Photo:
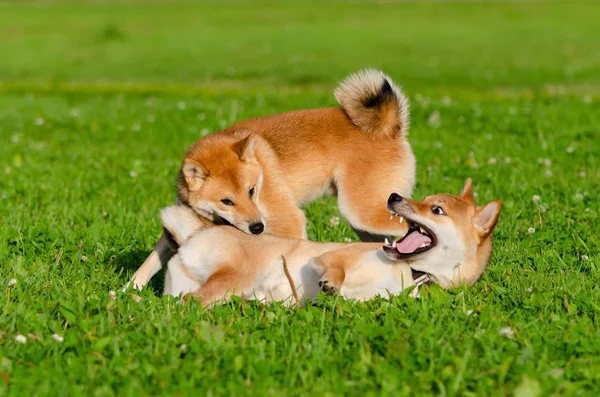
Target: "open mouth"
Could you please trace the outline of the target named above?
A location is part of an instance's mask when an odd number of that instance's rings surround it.
[[[407,258],[427,251],[436,246],[437,242],[437,237],[429,228],[415,221],[399,215],[393,212],[392,216],[400,216],[401,224],[405,219],[409,227],[408,231],[405,236],[398,240],[391,243],[386,239],[385,245],[383,246],[383,250],[387,253],[391,254],[399,259]]]

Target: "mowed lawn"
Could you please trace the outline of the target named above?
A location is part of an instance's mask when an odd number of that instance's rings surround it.
[[[129,395],[483,395],[598,395],[600,391],[600,308],[598,236],[600,185],[600,7],[593,2],[460,3],[440,2],[266,3],[228,1],[223,3],[115,1],[79,2],[21,1],[0,6],[0,396],[53,395],[82,396]],[[434,287],[420,300],[403,295],[359,304],[324,295],[313,305],[299,309],[237,301],[206,311],[191,302],[182,305],[161,296],[161,277],[136,295],[119,291],[150,252],[161,232],[158,210],[174,202],[176,173],[187,147],[197,138],[242,119],[296,109],[335,105],[332,89],[349,73],[369,66],[381,68],[403,87],[411,100],[412,124],[409,138],[419,162],[415,199],[438,192],[458,193],[466,177],[472,177],[479,202],[500,198],[505,203],[495,235],[495,252],[486,274],[475,286],[446,291]],[[337,225],[335,199],[324,198],[307,207],[309,238],[322,242],[357,238],[343,220]]]

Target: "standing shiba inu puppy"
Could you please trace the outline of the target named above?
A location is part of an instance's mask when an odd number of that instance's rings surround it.
[[[299,207],[326,193],[337,195],[340,212],[364,240],[370,236],[399,235],[406,231],[406,225],[391,219],[385,208],[385,203],[390,192],[395,191],[407,197],[411,195],[415,179],[415,159],[408,141],[409,112],[407,99],[389,77],[378,71],[366,70],[349,77],[334,91],[340,107],[295,111],[243,121],[223,131],[209,135],[195,142],[188,152],[179,173],[177,189],[178,203],[188,206],[205,220],[218,225],[231,225],[245,233],[254,234],[266,233],[285,237],[302,239],[306,237],[304,212]],[[173,254],[169,248],[167,236],[163,235],[152,253],[133,277],[134,286],[141,288]],[[382,241],[384,237],[374,237]]]
[[[338,291],[344,297],[362,300],[397,293],[424,280],[436,282],[444,288],[450,288],[461,283],[474,284],[484,272],[492,251],[491,234],[499,217],[501,202],[497,200],[480,207],[475,207],[469,178],[460,196],[443,194],[427,197],[423,202],[415,202],[394,193],[389,198],[386,212],[400,217],[408,226],[408,231],[403,238],[390,244],[386,242],[381,250],[381,243],[321,243],[264,235],[252,237],[232,227],[204,227],[189,207],[175,205],[162,211],[163,226],[170,232],[180,246],[178,253],[169,261],[164,294],[176,296],[189,293],[201,299],[202,305],[209,305],[234,295],[251,299],[288,301],[292,295],[292,288],[284,270],[284,260],[301,302],[314,297],[320,289],[326,292]]]

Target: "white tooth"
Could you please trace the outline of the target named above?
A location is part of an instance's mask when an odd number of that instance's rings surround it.
[[[401,225],[404,221],[404,218],[401,216],[400,215],[399,222]]]
[[[391,217],[388,219],[392,220],[394,216],[393,214],[389,216]]]
[[[387,246],[391,245],[390,244],[387,238],[385,238],[385,245]]]
[[[398,242],[394,240],[392,243],[392,248],[396,248],[397,243]]]

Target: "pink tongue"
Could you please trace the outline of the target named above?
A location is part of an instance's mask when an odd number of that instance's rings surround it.
[[[423,243],[431,243],[431,239],[428,237],[414,230],[412,233],[405,237],[402,241],[397,243],[396,248],[400,253],[407,254],[412,253],[418,249]]]

